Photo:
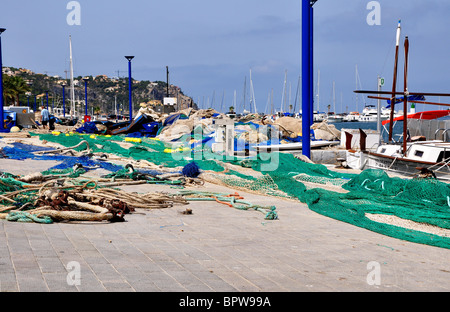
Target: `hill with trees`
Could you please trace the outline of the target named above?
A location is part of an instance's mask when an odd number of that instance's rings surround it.
[[[66,113],[70,105],[71,98],[70,91],[70,79],[64,79],[58,76],[51,76],[44,74],[35,73],[27,69],[8,67],[3,67],[4,106],[29,106],[33,110],[36,101],[37,108],[46,104],[48,91],[49,107],[54,108],[62,108],[63,96],[63,85],[65,84]],[[116,110],[120,113],[128,114],[129,104],[128,78],[108,77],[104,75],[88,76],[87,89],[89,114],[114,114]],[[154,105],[158,103],[162,103],[167,94],[167,83],[162,81],[139,81],[133,80],[133,105],[134,111],[139,110],[140,104],[145,103]],[[177,98],[177,108],[181,110],[190,107],[198,108],[192,98],[184,94],[179,86],[169,85],[169,97]],[[85,87],[84,77],[74,77],[74,89],[77,111],[84,111]]]

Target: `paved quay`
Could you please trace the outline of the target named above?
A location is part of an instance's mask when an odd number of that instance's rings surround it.
[[[192,202],[187,206],[150,210],[137,209],[136,213],[125,215],[126,222],[117,223],[101,222],[55,223],[51,224],[21,223],[0,220],[0,291],[5,292],[241,292],[401,292],[423,291],[427,292],[450,291],[450,250],[412,243],[385,236],[316,214],[299,202],[237,191],[249,202],[266,206],[275,205],[280,220],[264,220],[264,214],[257,211],[242,211],[223,204],[209,201]],[[0,171],[23,174],[46,170],[56,164],[51,161],[20,161],[1,159]],[[126,191],[142,193],[163,191],[173,193],[179,190],[166,185],[135,185],[121,187]],[[233,194],[236,190],[211,184],[191,189]],[[193,210],[191,215],[181,214],[188,207]]]

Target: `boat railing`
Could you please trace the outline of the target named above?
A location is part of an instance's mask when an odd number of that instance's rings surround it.
[[[449,167],[450,161],[450,157],[447,158],[436,164],[429,167],[428,168],[429,170],[433,169],[432,170],[437,172],[441,170],[442,168],[447,167],[447,171],[448,170],[450,169]],[[436,169],[435,169],[438,165],[439,167]]]
[[[447,142],[447,136],[446,135],[448,130],[449,132],[450,129],[446,129],[446,131],[445,129],[442,135],[443,136],[442,139],[444,142]]]
[[[446,128],[440,128],[435,131],[435,135],[434,138],[436,141],[438,133],[441,131],[443,131],[442,134],[442,141],[446,142],[447,140],[447,139],[446,135],[449,130],[450,132],[450,129]]]

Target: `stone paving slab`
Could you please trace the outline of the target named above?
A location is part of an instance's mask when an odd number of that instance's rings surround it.
[[[264,220],[264,215],[257,211],[242,211],[214,202],[201,201],[171,208],[148,210],[139,209],[135,213],[125,216],[126,223],[57,223],[51,224],[17,223],[0,220],[0,291],[5,292],[271,292],[363,292],[450,291],[450,250],[407,242],[385,236],[316,214],[299,202],[238,191],[248,202],[276,207],[280,220]],[[162,185],[123,186],[124,190],[144,193],[162,191],[174,193],[178,190]],[[24,162],[0,160],[0,171],[12,172],[13,167],[25,172]],[[225,187],[207,184],[202,188],[192,188],[196,190],[232,193],[236,191]],[[180,214],[187,206],[193,210],[193,215]],[[374,284],[373,273],[379,273],[379,284]],[[38,168],[47,167],[42,161]],[[28,171],[35,172],[35,164]],[[49,162],[47,168],[55,164]]]

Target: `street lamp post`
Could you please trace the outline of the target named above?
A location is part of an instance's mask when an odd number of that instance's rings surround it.
[[[88,107],[87,90],[87,83],[89,79],[90,78],[87,77],[83,78],[83,79],[85,83],[85,118],[87,118],[88,114]]]
[[[64,82],[62,85],[63,101],[63,116],[65,119],[65,89],[66,85]]]
[[[125,57],[128,61],[129,82],[129,119],[131,123],[133,111],[132,96],[132,83],[131,64],[131,60],[135,57],[133,56],[125,56]]]
[[[4,107],[3,98],[3,83],[2,60],[2,55],[1,38],[1,34],[7,29],[1,28],[0,29],[0,132],[4,132],[5,131],[4,122],[4,112],[3,105]]]
[[[46,94],[46,107],[48,111],[49,108],[49,96],[48,95],[49,91],[46,90],[45,92]]]
[[[32,94],[29,90],[26,94],[27,96],[27,103],[30,110],[31,110],[30,102],[29,97],[33,95]],[[32,83],[31,81],[27,81],[26,83],[27,85],[30,89],[31,90]]]

